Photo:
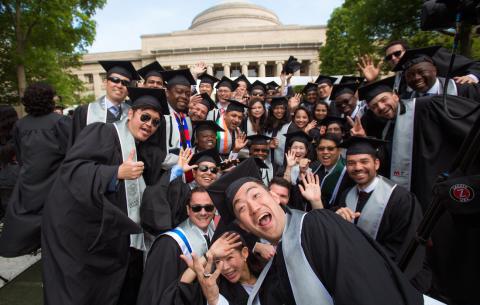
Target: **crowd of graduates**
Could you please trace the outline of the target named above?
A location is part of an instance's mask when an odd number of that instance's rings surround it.
[[[136,70],[130,61],[100,61],[106,72],[106,95],[88,104],[77,107],[69,117],[53,110],[59,104],[53,87],[40,81],[29,85],[22,99],[27,115],[19,120],[11,106],[1,106],[0,145],[0,200],[4,226],[0,236],[0,256],[12,257],[41,250],[45,304],[440,304],[480,304],[476,289],[480,283],[478,227],[458,223],[447,214],[425,247],[418,249],[405,270],[397,265],[411,240],[416,238],[417,229],[432,198],[432,188],[438,175],[447,170],[478,114],[456,121],[446,114],[442,96],[446,87],[448,108],[458,116],[476,108],[480,100],[480,63],[458,55],[447,86],[445,86],[449,53],[442,47],[411,49],[401,40],[385,45],[385,61],[394,72],[381,76],[381,64],[366,55],[358,63],[360,76],[319,75],[296,94],[290,82],[301,65],[292,55],[284,66],[279,82],[252,81],[245,74],[233,79],[224,76],[220,79],[206,73],[206,65],[200,62],[192,69],[166,70],[156,61]]]

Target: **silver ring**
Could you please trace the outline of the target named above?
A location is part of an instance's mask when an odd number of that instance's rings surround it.
[[[203,273],[203,276],[206,278],[208,278],[212,276],[212,274],[210,273]]]

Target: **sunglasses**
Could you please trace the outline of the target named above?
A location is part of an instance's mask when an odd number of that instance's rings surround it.
[[[109,76],[111,77],[107,77],[107,81],[108,80],[116,84],[122,83],[121,84],[126,87],[130,85],[130,81],[128,80],[123,80],[117,77],[115,77]]]
[[[150,115],[145,113],[140,116],[140,120],[144,123],[147,123],[151,121],[152,125],[155,127],[157,127],[160,123],[160,119],[153,119]]]
[[[205,172],[209,171],[213,174],[216,174],[218,172],[218,168],[216,167],[209,167],[205,165],[202,165],[197,168],[200,172]]]
[[[392,60],[393,57],[399,58],[402,55],[403,51],[399,50],[397,51],[396,51],[390,54],[385,56],[385,60],[388,61]]]
[[[322,151],[326,150],[331,152],[335,150],[337,148],[333,146],[326,146],[328,147],[320,146],[318,147],[317,148],[318,151]]]
[[[200,212],[203,208],[206,212],[213,212],[215,208],[215,206],[210,204],[208,205],[198,205],[190,206],[191,210],[196,213]]]

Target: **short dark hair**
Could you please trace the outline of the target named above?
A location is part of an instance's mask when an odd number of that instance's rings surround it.
[[[383,48],[383,50],[385,53],[387,49],[394,45],[400,45],[406,50],[410,49],[406,41],[402,40],[395,40],[390,42]]]
[[[28,86],[25,91],[24,95],[22,99],[22,103],[25,107],[25,111],[29,114],[34,116],[38,116],[45,115],[51,113],[54,109],[55,103],[53,99],[56,94],[54,88],[50,85],[46,83],[42,82],[37,82]]]
[[[206,188],[203,187],[198,185],[199,186],[196,186],[191,190],[190,195],[186,201],[187,205],[190,205],[190,202],[193,194],[196,193],[205,193],[207,192]]]
[[[289,193],[290,193],[291,187],[291,183],[287,181],[287,180],[282,177],[275,177],[270,181],[269,186],[269,188],[274,184],[278,185],[282,187],[287,188]]]
[[[341,137],[338,137],[337,135],[330,133],[326,133],[325,135],[320,138],[316,144],[316,146],[317,148],[322,140],[328,140],[334,142],[336,146],[340,145],[341,141],[342,141]]]

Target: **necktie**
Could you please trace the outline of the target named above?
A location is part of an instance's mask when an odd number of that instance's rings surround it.
[[[210,239],[208,235],[206,234],[204,235],[203,235],[206,241],[208,248],[210,248]]]
[[[371,194],[363,191],[359,191],[358,194],[357,211],[361,211],[365,205],[368,200]]]
[[[221,116],[223,116],[225,112],[225,109],[224,108],[220,108],[220,112]]]
[[[115,118],[117,118],[120,112],[119,110],[119,106],[112,105],[109,109],[109,111],[113,114]]]

